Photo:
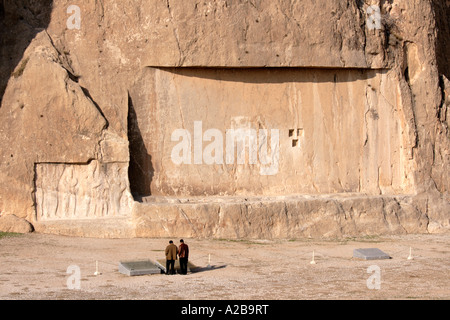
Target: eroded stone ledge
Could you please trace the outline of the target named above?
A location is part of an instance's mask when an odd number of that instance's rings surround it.
[[[450,223],[445,217],[445,212],[449,210],[448,199],[438,197],[432,200],[410,195],[388,196],[368,196],[359,194],[311,196],[303,195],[279,197],[236,197],[186,198],[159,197],[146,199],[134,206],[133,215],[137,237],[163,237],[178,236],[199,238],[262,239],[330,238],[340,238],[350,236],[377,235],[441,232],[449,229]]]

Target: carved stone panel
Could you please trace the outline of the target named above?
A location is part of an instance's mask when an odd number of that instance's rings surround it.
[[[130,215],[133,201],[129,191],[126,164],[118,163],[103,164],[97,161],[93,161],[88,165],[68,164],[36,164],[36,221],[46,221],[66,219],[92,219],[125,216]]]

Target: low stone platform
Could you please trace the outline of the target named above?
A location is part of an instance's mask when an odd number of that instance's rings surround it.
[[[353,257],[365,260],[377,260],[390,259],[391,257],[386,253],[377,248],[368,248],[364,249],[355,249],[353,252]]]
[[[450,208],[450,203],[444,197],[427,198],[411,195],[379,196],[371,196],[355,193],[324,195],[294,195],[265,197],[223,196],[201,197],[151,197],[139,199],[133,203],[130,215],[125,217],[102,218],[79,220],[62,219],[53,221],[39,221],[33,223],[35,230],[40,233],[82,237],[107,238],[171,238],[224,239],[292,239],[314,238],[335,239],[350,237],[381,235],[397,235],[448,232],[450,226],[443,217]]]
[[[34,222],[33,225],[37,233],[50,234],[75,237],[98,238],[111,238],[120,239],[135,238],[135,225],[131,218],[127,217],[118,217],[116,218],[105,218],[69,220],[70,219],[61,220]]]
[[[133,219],[136,224],[136,237],[144,237],[224,238],[229,239],[288,239],[311,238],[337,238],[359,236],[425,233],[429,232],[431,214],[427,214],[420,205],[421,201],[410,195],[386,196],[371,196],[355,193],[347,194],[317,195],[298,195],[267,197],[247,197],[239,196],[178,198],[174,197],[153,197],[140,199],[135,205],[133,211]],[[430,206],[426,210],[433,210]]]
[[[143,261],[127,261],[119,263],[119,272],[126,275],[131,276],[140,276],[145,275],[160,274],[165,272],[165,268],[158,262],[154,262],[150,260]]]

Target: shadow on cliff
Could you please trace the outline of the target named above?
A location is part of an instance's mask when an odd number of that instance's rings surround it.
[[[198,67],[186,67],[182,68],[164,67],[157,68],[174,74],[183,76],[230,82],[250,83],[261,84],[273,84],[301,82],[312,83],[340,83],[351,82],[370,79],[381,73],[386,73],[388,70],[381,69],[377,70],[373,69],[361,69],[351,68],[347,69],[325,68],[289,68],[281,67],[249,68],[220,68]]]
[[[436,20],[437,36],[436,51],[439,73],[445,75],[449,80],[450,78],[450,14],[450,1],[435,0],[431,2],[435,15]]]
[[[24,52],[37,34],[49,26],[53,4],[53,0],[0,0],[0,108],[7,84],[11,76],[15,76],[22,71],[18,66],[23,57]]]
[[[129,142],[130,164],[128,173],[131,191],[133,196],[136,201],[141,201],[143,197],[151,196],[151,183],[153,178],[154,172],[151,155],[149,155],[146,147],[138,124],[136,111],[135,111],[132,99],[129,95],[128,98],[128,136]]]

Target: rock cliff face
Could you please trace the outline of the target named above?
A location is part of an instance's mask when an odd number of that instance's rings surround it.
[[[335,237],[374,234],[391,234],[421,232],[447,232],[450,227],[449,179],[450,115],[449,23],[450,1],[412,0],[319,1],[259,0],[173,1],[150,0],[122,1],[84,0],[76,4],[63,0],[1,0],[0,5],[1,30],[0,76],[0,216],[15,216],[31,223],[38,232],[101,237],[163,236],[257,238]]]
[[[267,69],[183,69],[172,68],[168,69],[148,69],[137,87],[130,92],[137,123],[146,149],[151,158],[139,160],[133,180],[137,181],[147,173],[147,180],[139,184],[149,189],[151,195],[182,196],[226,195],[260,196],[264,195],[317,194],[356,192],[374,195],[383,194],[406,194],[414,191],[411,154],[414,140],[402,134],[409,129],[401,110],[404,105],[398,88],[391,72],[378,70],[273,68]],[[153,92],[142,97],[140,92]],[[162,135],[165,139],[154,139]]]

